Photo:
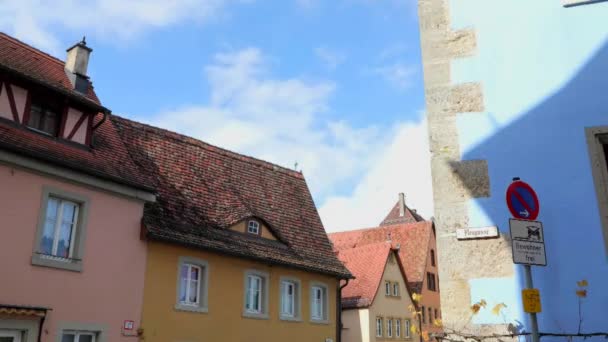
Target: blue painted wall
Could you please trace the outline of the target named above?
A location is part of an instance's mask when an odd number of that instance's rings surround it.
[[[458,121],[459,135],[463,160],[484,159],[488,160],[492,197],[471,201],[469,209],[470,226],[498,225],[502,232],[508,231],[509,213],[505,204],[505,191],[513,176],[519,176],[537,190],[541,203],[540,219],[544,224],[549,266],[533,268],[535,284],[541,290],[543,311],[538,317],[542,332],[575,332],[578,328],[578,300],[575,294],[577,280],[587,279],[589,295],[583,302],[583,331],[608,331],[608,253],[604,243],[584,127],[608,125],[608,2],[568,8],[562,6],[560,0],[452,0],[450,4],[453,29],[473,27],[477,32],[478,52],[474,57],[453,62],[452,79],[454,84],[465,82],[482,82],[486,113],[461,114]],[[471,285],[473,300],[487,292],[487,285],[482,281]],[[510,288],[521,289],[521,267],[517,266],[519,275]],[[513,292],[508,292],[505,297],[512,298]]]

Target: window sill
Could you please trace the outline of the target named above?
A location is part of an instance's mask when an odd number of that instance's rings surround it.
[[[33,265],[66,270],[76,272],[82,272],[82,260],[66,259],[50,256],[39,254],[33,254],[32,257],[31,264]]]
[[[242,317],[244,318],[248,318],[255,319],[265,320],[269,319],[269,317],[268,313],[253,313],[245,311],[242,313]]]
[[[177,311],[187,312],[196,313],[208,313],[208,307],[191,306],[178,303],[174,305],[174,309]]]
[[[325,325],[329,325],[331,323],[327,320],[318,320],[312,319],[311,318],[310,323],[315,324]]]
[[[295,322],[302,322],[302,319],[300,317],[296,317],[280,316],[280,320],[282,321]]]

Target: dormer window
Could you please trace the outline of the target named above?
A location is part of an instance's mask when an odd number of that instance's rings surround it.
[[[48,134],[48,135],[57,136],[58,129],[59,123],[59,116],[56,110],[48,106],[45,106],[39,103],[31,103],[31,109],[29,119],[27,125],[34,130]]]
[[[250,220],[249,222],[248,220],[247,232],[251,234],[258,235],[260,235],[260,223],[254,220]]]

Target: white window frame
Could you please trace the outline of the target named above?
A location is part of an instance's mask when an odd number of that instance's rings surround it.
[[[406,319],[404,325],[405,323],[404,329],[405,329],[404,333],[404,337],[406,338],[410,338],[411,326],[411,321],[408,319]]]
[[[600,218],[600,222],[604,240],[606,258],[608,258],[608,173],[605,155],[602,146],[608,144],[608,126],[601,126],[599,127],[591,127],[585,128],[585,131],[590,158],[592,174],[594,182],[596,197]]]
[[[198,265],[187,263],[181,264],[180,273],[180,280],[183,282],[185,279],[186,284],[185,293],[181,293],[182,289],[180,285],[180,300],[182,296],[186,299],[180,301],[180,304],[185,305],[194,306],[198,306],[200,303],[200,293],[202,278],[202,268]],[[196,296],[196,301],[190,301],[190,295],[194,292]],[[195,279],[192,278],[192,273],[195,269],[198,277]],[[186,274],[186,278],[184,279],[182,273],[184,268],[187,268]],[[192,288],[192,283],[195,282],[195,289]]]
[[[91,323],[73,322],[69,322],[61,321],[57,323],[57,327],[58,331],[56,335],[56,341],[61,342],[64,334],[70,334],[91,335],[95,336],[93,342],[107,342],[108,338],[107,333],[109,327],[105,324]],[[78,341],[77,339],[74,341]]]
[[[401,336],[401,319],[397,318],[396,320],[395,318],[395,336],[396,338],[400,338]]]
[[[31,262],[34,265],[61,269],[78,272],[82,271],[82,261],[84,254],[88,216],[89,200],[88,198],[79,194],[70,193],[54,187],[44,186],[42,189],[42,197],[35,242]],[[59,241],[59,235],[63,218],[64,207],[67,203],[75,205],[75,214],[72,223],[72,229],[70,239],[70,245],[67,258],[56,255]],[[51,200],[57,200],[59,205],[57,216],[55,217],[53,234],[53,243],[52,250],[50,255],[42,250],[42,241],[47,220],[48,212],[48,207]]]
[[[279,295],[280,301],[279,309],[280,319],[284,320],[297,321],[301,321],[301,282],[299,279],[291,277],[281,277],[279,289],[280,293]],[[292,312],[284,312],[284,302],[288,294],[286,292],[287,289],[286,286],[293,286],[292,301],[293,299]]]
[[[56,201],[58,206],[54,224],[53,225],[53,240],[51,250],[51,254],[47,254],[47,256],[61,259],[73,259],[74,253],[74,245],[78,224],[78,216],[80,208],[80,204],[57,196],[51,195],[46,203],[47,207],[47,216],[45,219],[45,225],[49,221],[48,212],[48,208],[51,201]],[[58,250],[61,230],[64,223],[69,223],[71,227],[68,255],[64,257],[58,255]],[[64,217],[65,208],[68,204],[74,207],[74,219],[69,221],[64,222]]]
[[[387,296],[391,296],[391,282],[389,281],[385,281],[385,295]]]
[[[263,312],[263,307],[262,303],[263,299],[263,288],[264,280],[261,276],[255,275],[248,275],[247,284],[247,305],[251,306],[253,305],[256,307],[246,307],[247,313],[259,314]],[[257,295],[257,300],[254,300],[256,293]],[[251,285],[257,285],[255,289]]]
[[[184,311],[204,313],[208,312],[208,292],[209,270],[209,266],[208,261],[192,257],[183,256],[178,259],[176,294],[176,299],[175,310],[180,311]],[[182,267],[186,265],[190,267],[197,267],[199,271],[199,279],[197,283],[198,289],[197,302],[195,303],[181,300],[181,289],[182,277],[181,275]],[[190,268],[189,269],[187,283],[186,298],[188,298],[188,289],[190,289]]]
[[[383,318],[381,317],[376,317],[376,337],[382,337],[383,335],[383,323],[384,325]]]
[[[393,332],[393,320],[392,318],[388,318],[386,321],[387,329],[387,336],[388,338],[392,338]]]
[[[97,340],[97,335],[99,335],[95,332],[87,331],[83,331],[65,330],[67,331],[63,331],[60,338],[62,339],[64,334],[65,335],[75,335],[74,342],[80,342],[80,336],[92,336],[92,338],[91,342],[96,342]]]
[[[329,324],[329,299],[328,287],[326,284],[318,282],[311,282],[310,289],[310,321],[314,323],[318,323]],[[318,304],[316,296],[319,290],[321,294],[321,298]],[[321,309],[321,316],[318,316],[316,310],[317,307]]]
[[[243,317],[262,319],[268,319],[268,308],[269,286],[269,276],[267,272],[251,269],[253,270],[246,270],[244,275],[243,308]],[[250,292],[249,285],[249,279],[260,279],[259,295],[257,302],[258,309],[252,309],[247,307],[247,303],[253,298],[253,293]]]
[[[399,283],[398,282],[394,282],[393,284],[392,282],[392,295],[397,297],[398,296],[400,295],[399,287]]]
[[[247,224],[247,233],[255,235],[261,235],[261,226],[259,222],[255,220],[249,220]]]

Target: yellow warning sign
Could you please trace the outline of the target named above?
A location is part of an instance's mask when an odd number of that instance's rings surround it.
[[[524,311],[528,313],[538,313],[542,311],[540,297],[540,293],[538,289],[522,289],[522,296]]]

